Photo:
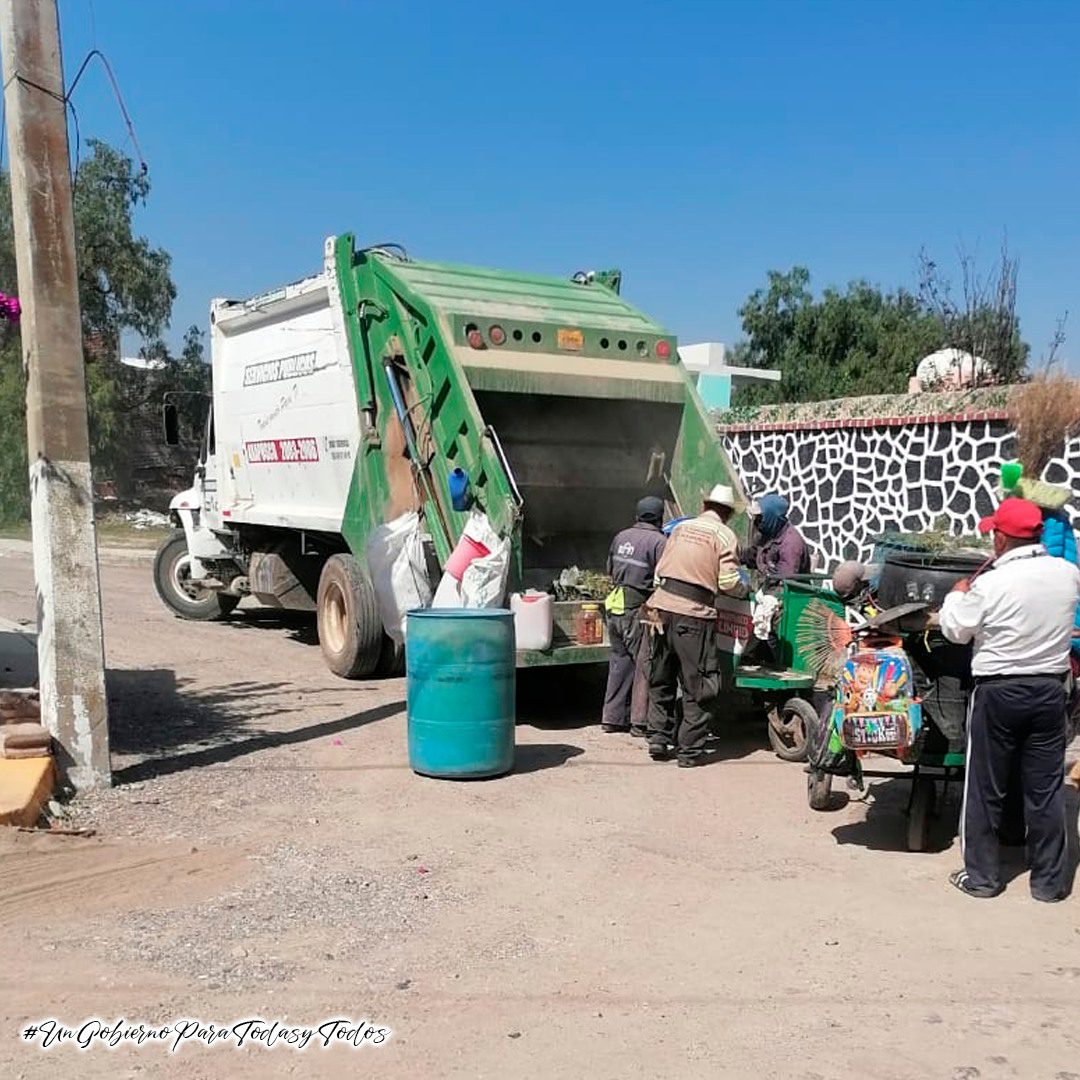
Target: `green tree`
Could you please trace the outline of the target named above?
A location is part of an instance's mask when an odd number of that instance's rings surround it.
[[[132,453],[166,389],[208,389],[209,371],[203,360],[201,335],[195,327],[188,331],[180,357],[172,357],[162,340],[176,293],[168,254],[135,232],[134,216],[150,192],[149,180],[125,155],[96,139],[78,168],[74,188],[74,218],[90,424],[91,455],[96,475],[116,480],[122,492],[130,481]],[[0,521],[24,520],[28,513],[25,414],[25,383],[18,332],[9,328],[0,332]],[[9,177],[0,171],[0,290],[17,294]],[[119,363],[120,344],[125,334],[135,334],[147,342],[140,355],[165,362],[160,369],[134,369]]]
[[[747,341],[736,346],[735,357],[749,366],[779,369],[784,374],[781,384],[746,388],[739,401],[810,401],[832,397],[904,391],[919,359],[943,344],[943,322],[904,289],[889,294],[863,280],[851,283],[844,292],[828,287],[819,299],[813,297],[808,269],[798,266],[786,273],[769,271],[767,286],[752,293],[739,311]]]
[[[830,286],[816,299],[811,289],[808,269],[798,266],[785,273],[770,270],[766,286],[753,292],[739,310],[746,339],[733,347],[732,363],[782,371],[782,383],[740,388],[736,404],[812,401],[837,397],[904,392],[920,358],[947,345],[988,358],[995,381],[1013,381],[1024,373],[1029,348],[1020,338],[1015,311],[1015,264],[1006,265],[986,282],[973,283],[971,267],[965,265],[964,302],[951,306],[948,286],[935,267],[927,261],[919,295],[900,289],[889,293],[863,280],[851,282],[843,292]]]

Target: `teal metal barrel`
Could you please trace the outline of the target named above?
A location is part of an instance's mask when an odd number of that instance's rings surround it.
[[[433,609],[408,612],[406,642],[408,747],[410,767],[421,775],[443,778],[480,778],[504,774],[514,766],[515,694],[515,642],[513,613],[499,609]]]

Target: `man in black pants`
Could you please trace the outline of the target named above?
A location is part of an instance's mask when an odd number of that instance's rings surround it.
[[[738,565],[738,541],[728,524],[737,506],[737,496],[731,486],[719,484],[705,497],[702,515],[679,525],[668,539],[656,570],[659,586],[647,604],[644,617],[650,625],[648,741],[650,758],[666,762],[674,745],[680,768],[704,764],[710,714],[715,711],[722,688],[719,656],[716,639],[717,593],[746,596],[746,580]],[[676,723],[675,702],[678,684],[682,686],[683,719]]]
[[[609,669],[601,726],[604,732],[630,732],[640,737],[645,735],[643,720],[639,717],[638,731],[633,730],[632,699],[642,633],[640,617],[642,605],[653,591],[656,568],[666,540],[662,530],[664,505],[660,497],[646,496],[637,503],[635,524],[619,532],[612,542],[607,565],[614,587],[605,601],[610,649]],[[638,713],[645,712],[639,705]]]
[[[1018,763],[1026,824],[1031,895],[1047,903],[1063,899],[1069,889],[1063,780],[1066,721],[1066,688],[1073,621],[1080,592],[1080,571],[1067,561],[1049,556],[1040,543],[1042,516],[1038,507],[1026,500],[1008,497],[980,526],[982,533],[993,531],[996,560],[992,570],[972,582],[960,581],[941,606],[940,623],[944,637],[959,644],[974,640],[972,670],[975,680],[968,721],[968,747],[960,842],[965,866],[949,878],[958,889],[973,897],[993,897],[1002,891],[998,836],[1011,773]]]

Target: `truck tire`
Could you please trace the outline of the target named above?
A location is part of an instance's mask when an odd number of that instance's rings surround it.
[[[317,594],[317,621],[320,646],[326,664],[335,675],[350,679],[364,678],[376,674],[382,653],[384,634],[373,587],[366,573],[350,554],[335,554],[326,561],[321,572]]]
[[[154,581],[159,597],[177,616],[194,621],[211,621],[226,617],[239,603],[239,597],[193,584],[190,579],[190,559],[185,532],[179,529],[173,531],[158,549],[154,564]]]

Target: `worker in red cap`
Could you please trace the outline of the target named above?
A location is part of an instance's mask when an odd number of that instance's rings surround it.
[[[1074,615],[1080,596],[1080,569],[1064,560],[1050,556],[1040,542],[1043,514],[1033,502],[1009,497],[979,526],[982,533],[992,532],[995,560],[992,570],[973,581],[961,580],[946,598],[939,613],[943,636],[956,643],[973,642],[972,672],[975,683],[969,712],[966,775],[961,822],[961,846],[965,867],[951,875],[951,884],[971,897],[993,897],[1002,891],[998,838],[1010,776],[1016,765],[1022,788],[1031,892],[1036,900],[1051,902],[1063,899],[1069,889],[1063,774],[1066,734],[1066,692]]]

